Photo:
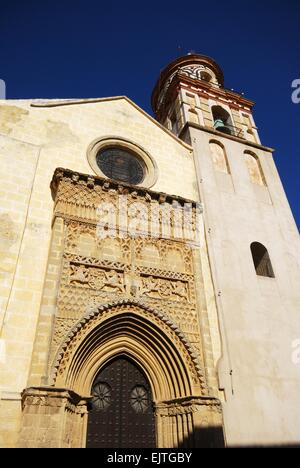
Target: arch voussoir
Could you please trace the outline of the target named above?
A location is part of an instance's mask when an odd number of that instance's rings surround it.
[[[198,393],[205,393],[206,383],[198,357],[188,340],[173,320],[161,312],[135,301],[129,300],[121,300],[121,301],[99,306],[92,309],[78,322],[71,329],[58,350],[52,369],[52,385],[67,386],[77,391],[88,391],[88,387],[82,388],[80,372],[85,372],[86,382],[91,382],[94,369],[92,362],[98,359],[99,365],[109,358],[109,353],[112,347],[115,353],[127,353],[139,360],[143,360],[143,355],[147,355],[149,360],[144,363],[146,373],[152,376],[154,388],[155,373],[149,363],[156,367],[156,372],[159,367],[165,368],[163,373],[169,374],[165,381],[166,395],[160,395],[165,398],[193,394],[193,389],[198,388]],[[90,371],[83,371],[83,367],[90,367]],[[82,356],[86,362],[82,366]],[[140,354],[138,350],[142,350],[141,356]]]

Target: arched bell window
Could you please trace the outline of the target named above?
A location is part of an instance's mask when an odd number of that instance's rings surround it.
[[[256,272],[257,276],[262,276],[274,278],[275,277],[272,266],[268,251],[264,245],[258,242],[253,242],[250,247],[252,255],[254,265]]]
[[[234,130],[231,117],[229,113],[222,107],[217,105],[213,105],[211,109],[213,118],[214,126],[215,129],[223,133],[229,134],[230,135],[234,134]]]

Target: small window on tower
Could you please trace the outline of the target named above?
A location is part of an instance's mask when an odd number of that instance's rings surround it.
[[[272,266],[269,254],[265,246],[258,242],[253,242],[250,246],[254,265],[256,272],[257,276],[262,276],[274,278],[275,277]]]
[[[210,82],[212,80],[212,76],[207,72],[206,71],[202,71],[200,76],[201,78],[201,80],[203,80],[207,82]]]

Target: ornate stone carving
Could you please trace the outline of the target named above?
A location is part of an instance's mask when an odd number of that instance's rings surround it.
[[[75,264],[70,264],[70,283],[83,285],[85,284],[89,285],[89,268],[82,264],[77,265]]]
[[[57,347],[68,333],[72,327],[76,322],[76,319],[70,319],[64,318],[62,319],[57,317],[55,320],[54,331],[52,342],[52,349]]]
[[[141,289],[140,294],[148,297],[155,298],[166,298],[177,301],[188,301],[188,283],[178,280],[175,281],[173,280],[164,279],[151,276],[142,276],[141,281]]]
[[[210,410],[216,413],[221,414],[222,410],[221,402],[217,398],[211,397],[188,397],[180,399],[172,400],[166,402],[158,403],[155,408],[155,411],[158,416],[163,417],[176,416],[185,414],[194,413],[201,411],[206,407]]]
[[[155,276],[163,278],[165,278],[184,281],[193,281],[193,276],[190,275],[185,273],[172,271],[165,269],[152,267],[142,266],[136,266],[135,268],[135,272],[151,276]]]
[[[32,396],[27,396],[26,401],[26,406],[48,406],[49,404],[49,399],[45,396],[34,396],[30,395]]]
[[[190,304],[195,304],[195,293],[194,278],[191,274],[159,268],[137,265],[133,262],[125,263],[111,260],[85,256],[69,252],[65,252],[63,256],[64,259],[60,292],[58,302],[58,316],[75,317],[80,318],[91,304],[97,304],[111,301],[113,297],[117,297],[121,295],[143,300],[148,304],[157,308],[162,308],[160,302],[163,301],[163,307],[174,320],[188,332],[197,330],[196,310],[195,305],[190,308]],[[136,240],[131,238],[131,252],[135,250]],[[176,303],[184,303],[184,314],[182,307],[177,308]],[[79,295],[77,291],[79,287],[81,291]]]
[[[52,379],[55,384],[57,373],[64,374],[68,365],[71,360],[73,351],[90,329],[94,327],[96,322],[100,323],[105,320],[110,316],[115,316],[120,313],[129,309],[139,314],[143,314],[151,321],[155,322],[160,329],[164,330],[167,335],[169,335],[171,340],[177,339],[177,349],[179,349],[183,356],[186,356],[188,366],[195,383],[199,381],[203,389],[207,387],[204,376],[202,372],[202,367],[199,363],[197,355],[190,344],[187,339],[172,320],[162,313],[131,300],[124,301],[105,305],[91,311],[82,318],[71,330],[58,351],[53,368]]]
[[[196,230],[196,203],[187,200],[134,187],[95,177],[88,176],[63,169],[58,169],[55,174],[52,184],[53,194],[55,198],[55,216],[62,216],[66,227],[63,251],[63,259],[57,306],[57,314],[51,347],[52,355],[65,337],[75,320],[84,317],[91,308],[103,304],[119,303],[120,299],[132,299],[144,305],[144,314],[152,321],[156,316],[153,310],[164,310],[171,323],[161,322],[159,326],[167,334],[173,326],[195,343],[193,353],[202,359],[201,339],[195,292],[192,246],[183,239],[173,240],[175,217],[171,215],[166,237],[151,237],[152,232],[145,232],[145,236],[131,236],[121,231],[117,237],[97,237],[97,208],[101,202],[110,203],[118,214],[121,208],[122,215],[130,212],[135,203],[139,203],[145,216],[152,216],[154,208],[158,210],[157,222],[161,229],[165,228],[165,219],[160,208],[164,205],[183,207],[187,201],[190,207],[191,230]],[[195,381],[200,378],[191,360],[190,369]],[[62,362],[68,361],[72,349],[66,349]],[[126,196],[125,209],[120,202],[120,196]],[[184,355],[187,351],[184,344],[178,343]]]
[[[102,259],[98,259],[70,253],[64,253],[64,259],[71,263],[75,263],[82,264],[88,266],[96,266],[108,269],[125,270],[127,266],[125,263],[120,262],[116,262],[112,260]]]
[[[64,406],[67,402],[75,407],[81,402],[85,404],[88,399],[81,400],[83,398],[74,392],[67,389],[58,388],[52,387],[31,387],[25,389],[22,393],[22,403],[23,409],[26,407],[38,406],[41,407],[60,407]]]
[[[80,223],[76,221],[66,221],[67,233],[66,232],[65,249],[68,251],[74,252],[77,248],[78,243],[80,234],[86,234],[86,233],[91,235],[94,236],[96,235],[96,229],[95,225],[88,223]]]
[[[122,295],[125,291],[124,278],[123,274],[113,269],[109,270],[99,268],[95,268],[81,264],[70,263],[70,284],[85,287],[89,287],[93,289],[106,291],[107,292],[117,292]]]
[[[156,408],[156,415],[162,417],[160,431],[167,432],[171,424],[174,431],[188,430],[212,412],[214,417],[220,406],[209,397],[209,385],[204,372],[206,368],[204,361],[199,323],[200,302],[195,295],[195,283],[200,262],[191,243],[174,236],[177,221],[172,215],[164,235],[160,235],[165,227],[162,205],[176,203],[182,206],[186,200],[77,173],[60,168],[55,174],[52,184],[52,189],[55,200],[54,216],[59,218],[60,234],[53,245],[60,255],[59,267],[56,260],[49,264],[49,272],[57,277],[58,294],[51,337],[50,352],[48,364],[50,387],[27,389],[23,396],[24,414],[28,416],[24,424],[24,440],[28,437],[34,414],[38,414],[38,423],[41,427],[36,438],[39,446],[47,446],[52,436],[48,438],[48,424],[57,427],[57,446],[81,446],[88,398],[82,398],[66,388],[71,388],[83,394],[90,393],[95,368],[105,363],[117,353],[121,352],[138,361],[153,378],[153,384],[161,401]],[[127,195],[127,212],[121,208],[121,212],[127,219],[134,220],[134,203],[139,203],[147,227],[146,218],[157,209],[160,215],[156,219],[160,229],[158,237],[151,237],[153,232],[144,232],[145,236],[133,236],[120,230],[116,237],[118,225],[110,237],[100,237],[97,222],[103,222],[97,211],[100,202],[111,203],[119,217],[120,208],[119,197]],[[196,230],[195,203],[187,201],[191,204],[191,229]],[[132,395],[132,404],[137,407],[138,398],[143,402],[144,394],[139,391]],[[171,395],[186,397],[166,402]],[[186,395],[203,395],[199,398]]]
[[[183,243],[177,244],[167,239],[159,239],[137,238],[134,243],[135,254],[139,266],[142,263],[145,267],[145,259],[143,259],[143,252],[146,246],[154,246],[159,253],[159,258],[158,262],[162,271],[169,271],[171,275],[176,272],[177,273],[183,273],[192,274],[193,271],[192,266],[191,252],[191,248]],[[178,269],[174,270],[169,267],[168,263],[168,259],[172,258],[173,251],[182,259],[182,264],[177,264]]]

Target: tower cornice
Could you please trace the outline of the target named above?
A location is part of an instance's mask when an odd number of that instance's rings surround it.
[[[251,112],[255,102],[252,100],[246,98],[240,93],[213,85],[213,84],[198,80],[190,77],[178,70],[172,78],[172,80],[166,88],[163,97],[159,101],[159,94],[154,99],[152,94],[152,107],[157,119],[161,122],[163,121],[168,111],[168,101],[174,100],[181,86],[182,87],[195,93],[199,96],[207,99],[211,98],[217,101],[219,100],[227,103],[230,108],[238,110],[241,109]]]
[[[236,136],[227,134],[216,130],[215,129],[191,122],[186,122],[184,126],[180,131],[179,138],[183,138],[189,128],[194,128],[211,134],[219,138],[221,137],[230,140],[235,141],[244,145],[252,147],[266,152],[273,153],[276,149],[269,147],[265,146]]]

